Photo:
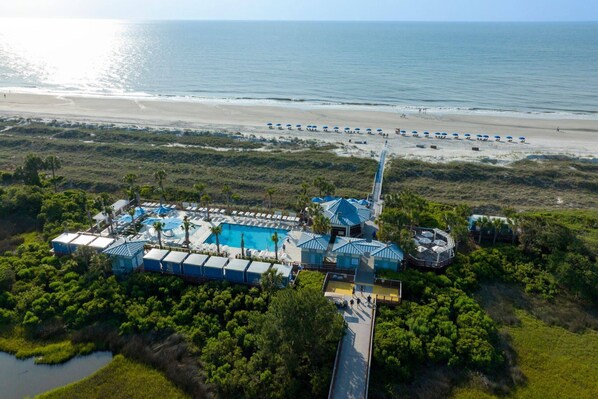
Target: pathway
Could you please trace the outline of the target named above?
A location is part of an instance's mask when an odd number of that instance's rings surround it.
[[[387,151],[387,144],[386,141],[380,155],[379,165],[375,176],[371,199],[372,203],[373,217],[377,217],[382,211],[382,204],[381,197],[384,171],[385,167],[385,162]]]
[[[329,395],[329,399],[367,399],[368,386],[375,313],[375,299],[370,305],[367,301],[367,296],[372,294],[373,290],[374,275],[373,270],[367,262],[361,262],[355,277],[356,294],[352,296],[347,294],[345,298],[349,302],[352,298],[356,301],[354,305],[340,310],[347,324],[347,330],[338,349],[336,369],[334,373]],[[361,304],[357,306],[356,299],[361,299]]]

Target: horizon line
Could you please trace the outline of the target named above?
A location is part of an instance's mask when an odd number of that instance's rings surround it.
[[[542,20],[489,20],[482,19],[476,20],[440,20],[394,19],[366,19],[362,20],[348,19],[212,19],[190,18],[167,18],[163,19],[149,18],[111,18],[107,17],[71,16],[30,17],[18,16],[1,16],[0,20],[67,20],[94,20],[117,21],[146,22],[174,22],[178,21],[185,22],[350,22],[357,23],[361,22],[378,23],[401,22],[426,23],[598,23],[598,19]]]

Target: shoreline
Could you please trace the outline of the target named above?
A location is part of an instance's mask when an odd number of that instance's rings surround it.
[[[314,106],[303,103],[299,106],[242,104],[217,101],[178,101],[154,99],[69,95],[34,94],[12,92],[5,98],[0,95],[0,116],[89,123],[148,127],[205,130],[260,136],[267,139],[278,138],[312,140],[339,145],[336,154],[347,156],[369,157],[376,156],[388,139],[389,155],[420,159],[431,162],[495,160],[500,163],[507,163],[533,155],[562,155],[583,158],[598,158],[598,120],[573,118],[534,118],[530,115],[519,117],[500,115],[481,115],[461,113],[437,113],[403,112],[404,116],[393,110],[351,108],[331,106]],[[449,136],[454,132],[472,134],[500,135],[502,142],[465,140],[406,137],[394,134],[396,128],[408,131],[448,132]],[[362,134],[322,132],[322,125],[345,127],[361,127]],[[506,135],[527,137],[525,144],[503,142]],[[319,132],[297,131],[295,124],[320,126]],[[268,129],[267,122],[293,125],[292,130]],[[389,137],[365,134],[365,128],[382,129]],[[356,144],[355,141],[366,141],[368,144]],[[430,145],[436,145],[439,149],[431,149]],[[479,151],[473,151],[471,147],[479,147]]]

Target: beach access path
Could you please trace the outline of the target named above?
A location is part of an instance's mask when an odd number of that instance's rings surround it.
[[[329,399],[363,399],[367,398],[370,362],[371,340],[373,335],[375,307],[373,303],[368,304],[366,298],[367,292],[364,296],[358,293],[361,300],[361,304],[354,303],[353,307],[349,306],[341,311],[348,327],[339,348],[337,368],[333,376],[334,380],[331,386]]]

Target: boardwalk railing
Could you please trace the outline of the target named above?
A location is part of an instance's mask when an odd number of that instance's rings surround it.
[[[339,342],[337,346],[337,350],[333,369],[331,383],[330,385],[328,398],[331,399],[334,391],[336,378],[337,371],[340,358],[340,354],[342,350],[343,336],[341,336]]]
[[[376,307],[376,297],[372,301],[372,318],[370,336],[368,354],[368,368],[365,386],[364,398],[368,398],[369,383],[370,377],[371,363],[374,334],[375,327]]]

